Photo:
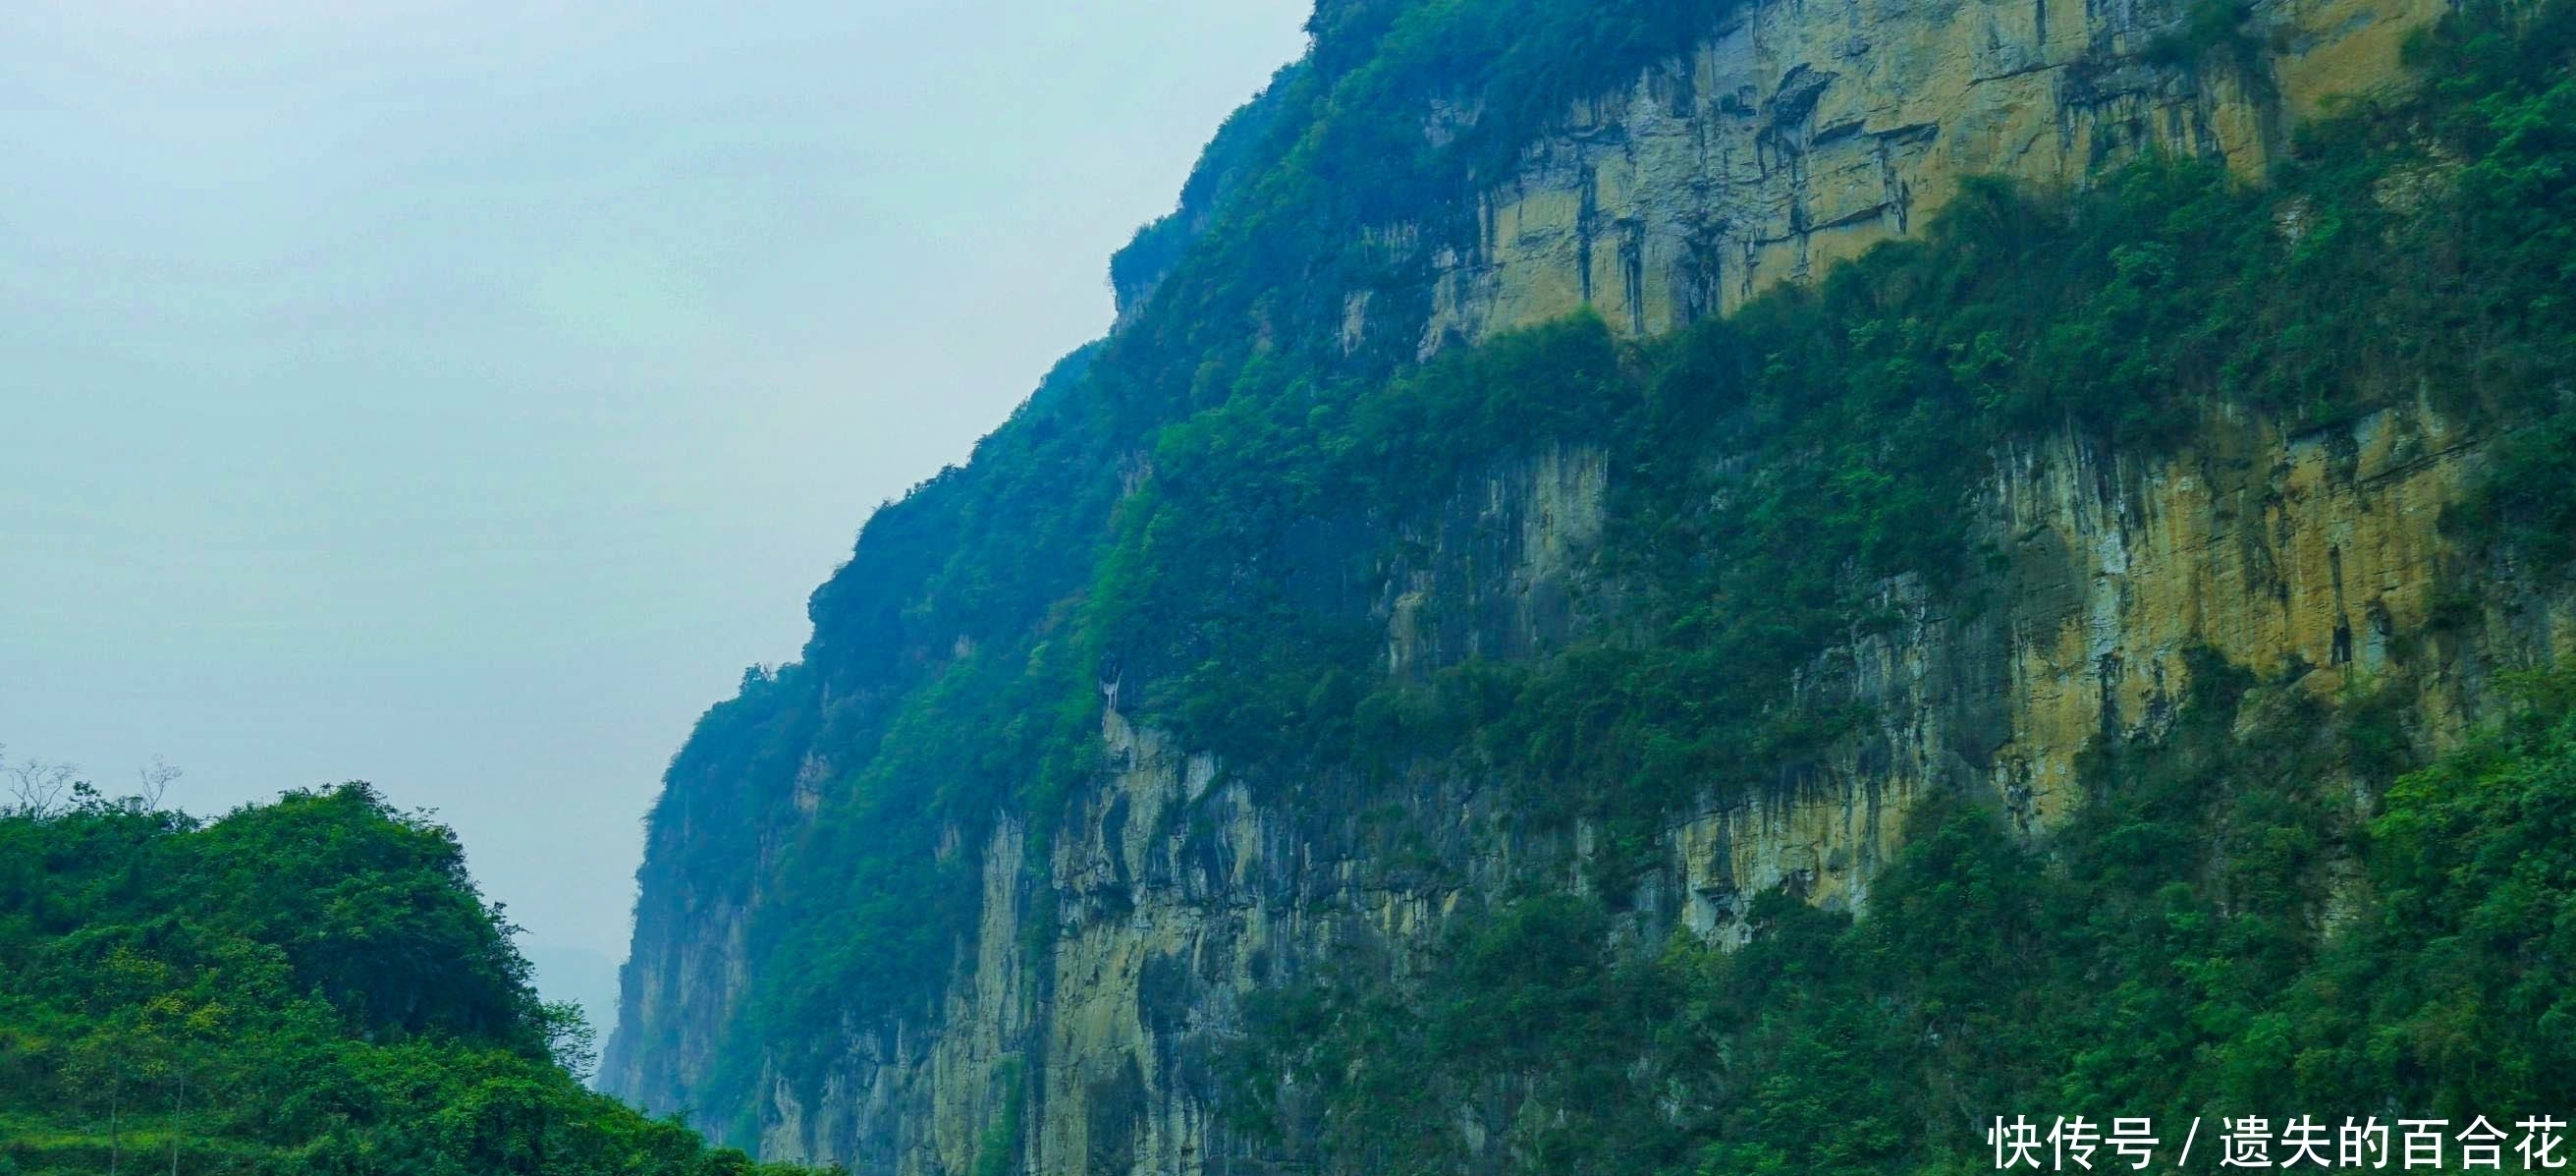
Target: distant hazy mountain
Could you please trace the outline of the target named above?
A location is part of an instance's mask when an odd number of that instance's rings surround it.
[[[579,947],[522,943],[522,953],[534,967],[537,987],[546,1000],[573,1000],[580,1005],[603,1042],[617,1027],[618,961],[598,951]]]

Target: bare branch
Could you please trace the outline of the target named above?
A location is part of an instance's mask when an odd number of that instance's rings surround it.
[[[31,817],[45,817],[56,811],[65,796],[74,786],[77,768],[67,763],[56,763],[30,758],[14,762],[0,759],[0,776],[6,777],[14,811]]]
[[[167,764],[161,757],[156,755],[149,766],[137,771],[140,787],[138,794],[146,811],[160,811],[170,785],[184,774],[181,769]]]

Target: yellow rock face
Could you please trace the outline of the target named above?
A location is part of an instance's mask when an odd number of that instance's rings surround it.
[[[2053,453],[2012,454],[1997,493],[1997,521],[2016,536],[2014,555],[2028,569],[2010,640],[2014,742],[1999,756],[1999,768],[2043,824],[2072,806],[2073,754],[2098,732],[2134,733],[2171,711],[2185,682],[2184,651],[2198,644],[2269,679],[2313,667],[2308,688],[2332,692],[2349,677],[2421,672],[2428,666],[2400,663],[2399,639],[2423,633],[2444,552],[2438,521],[2442,506],[2464,490],[2472,449],[2427,411],[2377,413],[2349,429],[2293,439],[2263,436],[2254,429],[2209,429],[2204,447],[2145,470],[2105,469],[2099,457],[2063,443]]]
[[[2469,702],[2424,640],[2446,550],[2437,519],[2473,477],[2481,448],[2423,409],[2380,412],[2349,427],[2289,438],[2256,423],[2211,421],[2199,447],[2147,464],[2130,463],[2065,437],[2002,457],[1981,505],[1980,537],[2005,555],[2004,602],[1992,617],[1943,617],[1902,582],[1886,590],[1907,624],[1839,651],[1854,697],[1869,704],[1878,725],[1793,787],[1702,813],[1674,829],[1669,842],[1686,874],[1686,924],[1725,943],[1739,933],[1743,898],[1785,884],[1821,904],[1861,908],[1872,875],[1897,847],[1904,813],[1936,785],[1961,787],[2000,799],[2027,834],[2042,837],[2080,804],[2075,759],[2095,742],[2157,732],[2176,712],[2188,682],[2187,652],[2201,647],[2260,676],[2332,697],[2345,686],[2411,675],[2437,735],[2459,731]],[[2567,612],[2545,608],[2529,648],[2490,651],[2507,662],[2539,660],[2569,645]]]
[[[2257,6],[2237,45],[2194,53],[2176,40],[2191,0],[1789,0],[1758,3],[1689,59],[1643,76],[1628,91],[1589,103],[1529,152],[1515,181],[1483,196],[1479,246],[1440,255],[1433,314],[1420,349],[1561,317],[1588,303],[1622,330],[1645,335],[1730,309],[1776,282],[1804,280],[1880,241],[1915,232],[1973,176],[2000,175],[2045,185],[2082,185],[2103,167],[2149,149],[2216,159],[2253,178],[2285,149],[2288,128],[2332,101],[2399,84],[2403,40],[2446,8],[2440,0],[2274,0]]]

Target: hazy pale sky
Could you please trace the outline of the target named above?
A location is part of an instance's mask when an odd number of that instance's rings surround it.
[[[691,5],[645,0],[17,0],[0,6],[0,742],[120,785],[155,754],[186,770],[173,798],[202,813],[295,787],[361,777],[454,825],[487,892],[506,903],[555,989],[589,988],[625,944],[641,825],[662,768],[702,708],[731,693],[747,663],[792,659],[810,630],[802,606],[875,504],[966,454],[1059,355],[1107,328],[1106,256],[1171,203],[1197,150],[1225,115],[1302,48],[1306,0],[999,0]]]

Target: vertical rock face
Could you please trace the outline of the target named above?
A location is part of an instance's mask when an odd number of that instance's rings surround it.
[[[2567,601],[2497,602],[2501,646],[2456,645],[2432,629],[2434,566],[2450,558],[2433,520],[2476,470],[2482,448],[2424,410],[2382,412],[2348,427],[2288,438],[2252,422],[2211,422],[2202,445],[2162,461],[2136,464],[2064,437],[2004,456],[1979,505],[1978,538],[2003,552],[1986,608],[1933,601],[1902,578],[1880,587],[1895,622],[1820,657],[1801,688],[1864,703],[1873,719],[1777,789],[1679,816],[1664,831],[1671,865],[1640,884],[1638,930],[1736,939],[1749,896],[1782,885],[1821,905],[1861,909],[1912,805],[1939,788],[1992,795],[2038,838],[2080,803],[2072,763],[2095,740],[2152,731],[2176,712],[2195,647],[2329,695],[2355,679],[2411,677],[2434,729],[2459,729],[2492,667],[2576,652],[2576,614]],[[1042,866],[1030,871],[1024,832],[1007,821],[975,847],[984,881],[983,921],[936,1015],[854,1038],[819,1087],[767,1083],[762,1152],[894,1173],[967,1172],[996,1145],[1012,1170],[1048,1173],[1267,1171],[1256,1152],[1228,1136],[1215,1050],[1239,1021],[1246,994],[1312,974],[1337,958],[1391,959],[1399,973],[1431,948],[1445,913],[1536,880],[1580,887],[1588,837],[1531,834],[1499,791],[1469,777],[1419,780],[1396,796],[1344,794],[1341,780],[1298,781],[1293,797],[1258,795],[1231,769],[1111,710],[1099,730],[1110,768],[1105,784],[1079,798]],[[1596,573],[1598,455],[1558,452],[1475,482],[1446,513],[1453,542],[1390,583],[1435,584],[1479,556],[1512,596],[1543,599]],[[1485,609],[1473,640],[1526,649],[1545,642],[1546,612]],[[1386,650],[1397,665],[1431,656],[1408,614],[1415,588],[1393,596]],[[1024,1131],[1003,1145],[987,1142],[1022,1080]],[[1053,911],[1032,937],[1027,919],[1038,904]]]
[[[2097,740],[2155,731],[2174,716],[2198,649],[2309,691],[2401,676],[2420,688],[2428,730],[2460,731],[2493,669],[2576,651],[2576,616],[2565,602],[2494,593],[2475,642],[2441,625],[2436,572],[2458,563],[2436,522],[2480,470],[2485,441],[2419,405],[2296,436],[2260,419],[2210,419],[2186,449],[2145,460],[2059,435],[1996,455],[1970,533],[1987,558],[1978,591],[1934,596],[1906,577],[1876,585],[1886,619],[1814,660],[1794,689],[1857,707],[1864,723],[1757,795],[1705,800],[1662,829],[1667,865],[1637,883],[1635,932],[1738,939],[1750,895],[1781,886],[1826,906],[1861,910],[1914,805],[1938,790],[1989,796],[2039,839],[2082,803],[2076,757]],[[1351,957],[1379,960],[1400,977],[1430,950],[1448,912],[1529,885],[1585,886],[1590,830],[1541,831],[1491,782],[1456,774],[1413,777],[1392,792],[1330,777],[1277,783],[1131,722],[1111,681],[1097,737],[1103,767],[1043,839],[1012,819],[949,834],[941,855],[977,871],[981,910],[935,1003],[844,1029],[818,1072],[753,1055],[755,1105],[737,1110],[764,1156],[836,1161],[866,1173],[1183,1173],[1271,1171],[1259,1150],[1229,1132],[1218,1054],[1250,995]],[[2189,14],[2165,0],[1794,0],[1749,6],[1692,52],[1577,110],[1526,155],[1518,177],[1479,196],[1477,242],[1438,255],[1420,351],[1593,307],[1616,328],[1644,335],[1675,328],[1911,230],[1979,173],[2070,185],[2144,148],[2219,157],[2250,177],[2283,150],[2287,127],[2332,96],[2397,84],[2397,46],[2438,8],[2424,0],[2318,0],[2258,4],[2240,46],[2179,43]],[[1395,676],[1480,658],[1524,658],[1619,619],[1618,580],[1600,556],[1617,474],[1601,451],[1562,446],[1467,476],[1437,511],[1369,523],[1402,541],[1363,588]],[[725,1037],[754,960],[743,931],[778,836],[812,808],[792,789],[788,801],[748,814],[747,880],[727,888],[648,873],[607,1088],[662,1110],[697,1105],[722,1050],[775,1048]],[[1339,326],[1347,340],[1374,329],[1372,297],[1353,294]],[[821,750],[806,753],[796,790],[823,776]]]
[[[2515,602],[2499,593],[2496,649],[2448,640],[2432,623],[2444,566],[2454,563],[2436,520],[2473,480],[2483,448],[2424,409],[2380,412],[2349,426],[2292,438],[2246,422],[2211,422],[2194,449],[2144,464],[2063,437],[2003,457],[1980,507],[1980,539],[2006,557],[1995,586],[2003,603],[1988,615],[1946,614],[1899,583],[1886,588],[1902,624],[1836,652],[1838,686],[1874,708],[1877,728],[1847,742],[1832,763],[1788,793],[1706,813],[1672,830],[1688,926],[1702,934],[1729,935],[1743,898],[1785,883],[1823,904],[1859,907],[1872,873],[1893,851],[1902,813],[1934,786],[1991,794],[2029,834],[2041,837],[2082,802],[2074,761],[2091,744],[2159,731],[2178,711],[2195,649],[2320,694],[2399,675],[2419,685],[2429,730],[2456,735],[2486,689],[2487,666],[2536,664],[2576,651],[2576,618],[2564,600]]]
[[[1021,962],[1021,921],[1028,897],[1024,884],[1025,831],[1005,818],[976,849],[984,901],[977,935],[932,1020],[926,1023],[900,1022],[846,1039],[821,1085],[807,1088],[774,1073],[765,1076],[758,1150],[766,1156],[829,1160],[867,1171],[964,1171],[975,1162],[989,1125],[1008,1116],[1030,1027],[1031,979]]]
[[[1521,175],[1483,197],[1475,247],[1444,252],[1423,347],[1564,315],[1587,303],[1624,331],[1649,334],[1732,308],[1772,284],[1809,279],[1823,267],[1918,227],[1972,176],[2003,175],[2047,185],[2081,185],[2104,164],[2145,150],[2221,159],[2251,177],[2283,152],[2289,128],[2336,96],[2365,96],[2395,81],[2404,38],[2442,10],[2440,0],[2349,0],[2256,4],[2241,46],[2195,46],[2177,26],[2192,15],[2183,0],[1856,0],[1830,3],[1790,0],[1749,5],[1690,57],[1644,75],[1628,90],[1587,103],[1529,153]]]

